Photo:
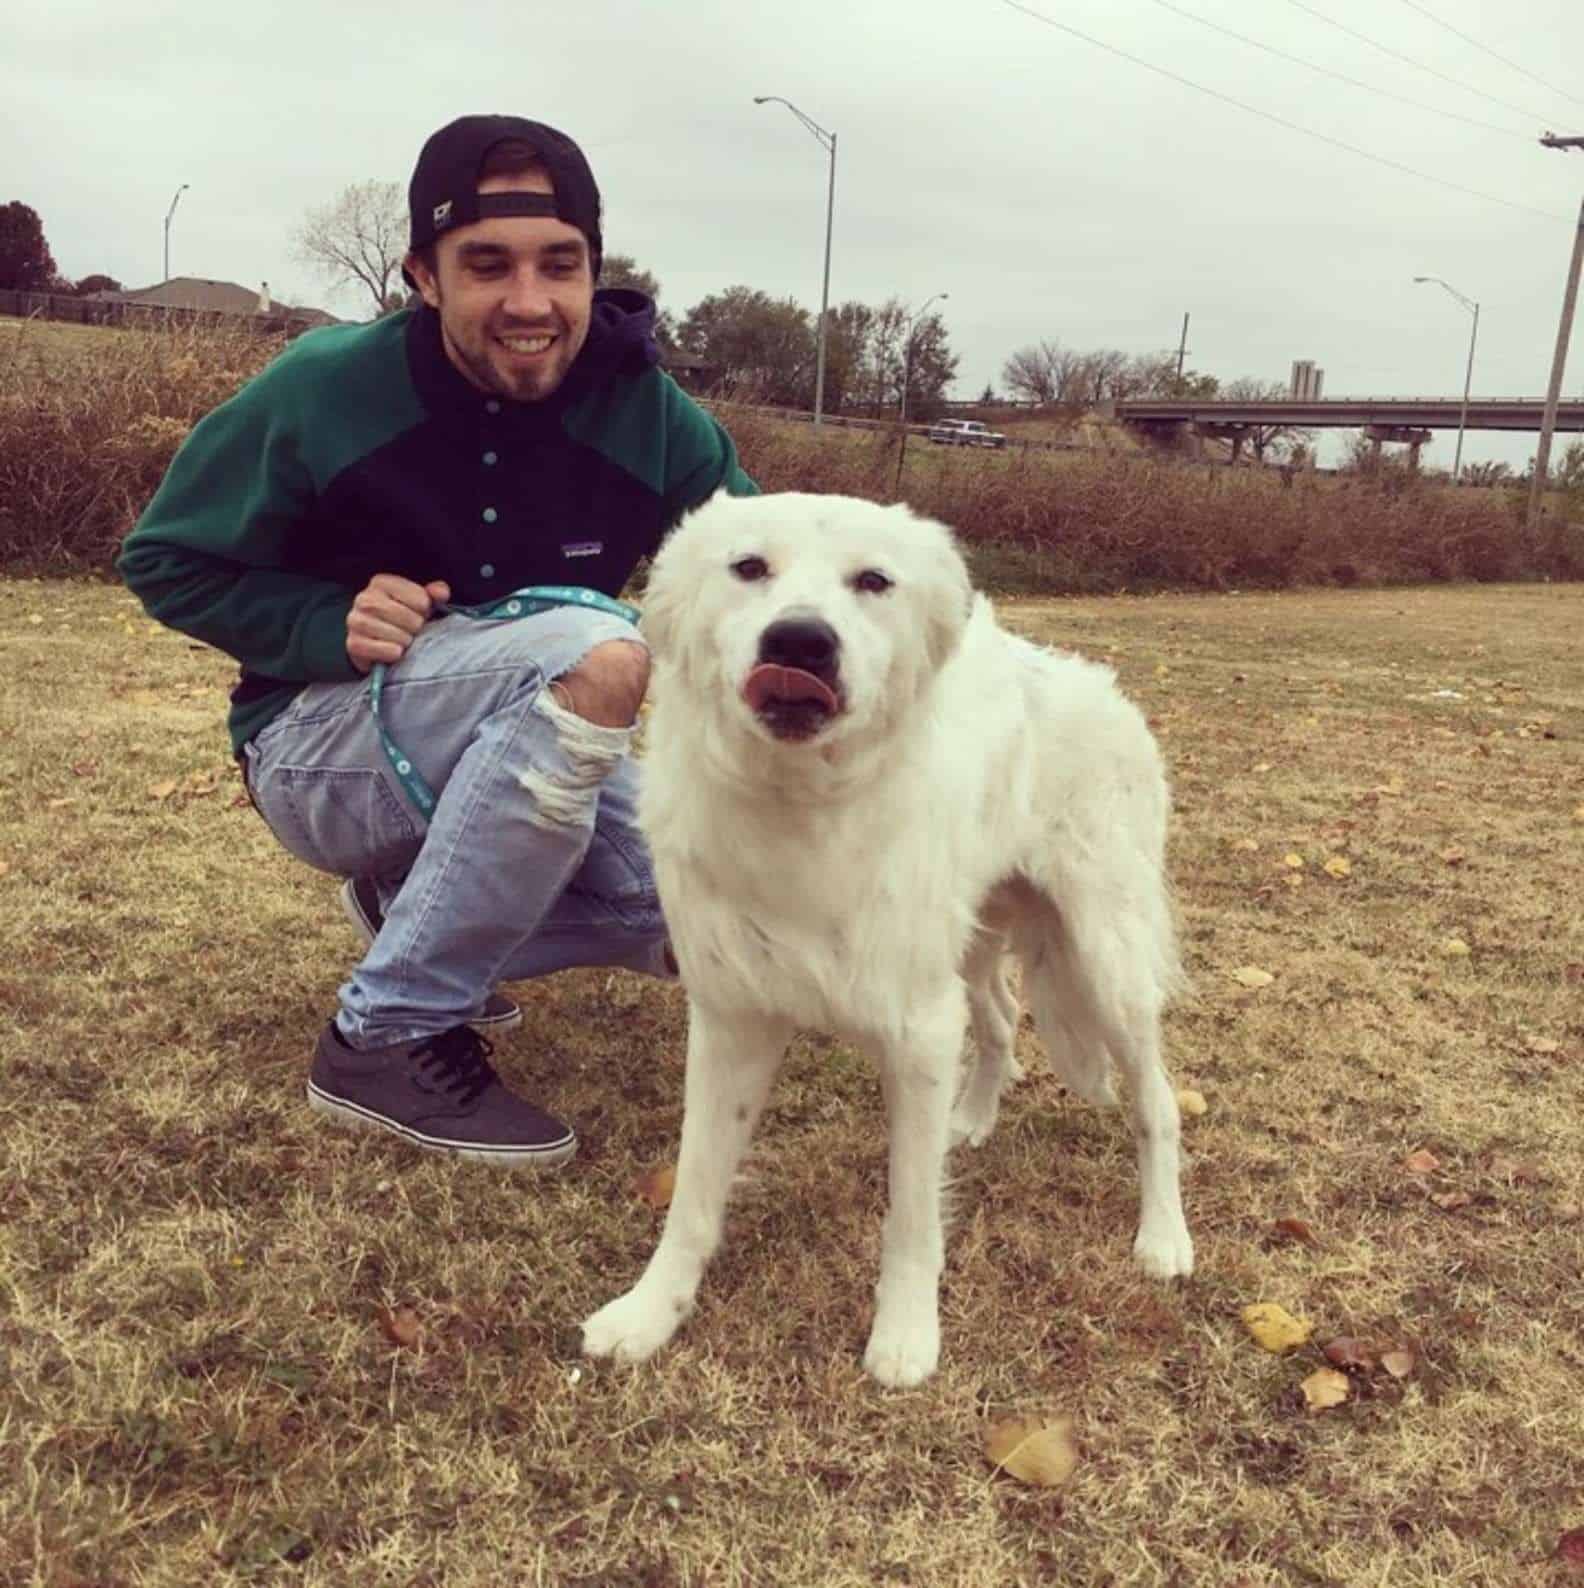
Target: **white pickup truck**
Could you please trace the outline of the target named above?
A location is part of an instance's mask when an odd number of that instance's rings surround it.
[[[970,420],[946,419],[933,424],[928,433],[928,439],[934,444],[1002,448],[1007,445],[1007,437],[1002,433],[990,430],[983,422]]]

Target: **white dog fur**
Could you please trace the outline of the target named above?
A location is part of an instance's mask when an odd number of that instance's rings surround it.
[[[866,1367],[884,1385],[914,1385],[938,1365],[943,1166],[950,1140],[981,1144],[994,1126],[1003,1086],[1019,1073],[1012,1049],[1018,1014],[1002,959],[1014,954],[1042,1041],[1064,1083],[1090,1103],[1113,1104],[1111,1060],[1128,1080],[1142,1187],[1135,1257],[1149,1275],[1188,1275],[1194,1256],[1179,1197],[1179,1109],[1160,1057],[1160,1012],[1180,978],[1163,857],[1169,799],[1160,754],[1144,721],[1104,666],[1034,646],[999,628],[988,600],[974,593],[948,530],[903,508],[838,497],[789,494],[710,501],[680,526],[655,559],[642,625],[655,657],[655,693],[640,809],[690,1007],[682,1136],[675,1191],[658,1247],[637,1284],[585,1322],[588,1353],[640,1361],[666,1343],[692,1307],[704,1268],[720,1239],[727,1196],[788,1041],[797,1028],[826,1029],[875,1054],[890,1116],[890,1196]],[[838,708],[810,737],[780,738],[743,695],[769,624],[786,617],[822,620],[838,639]],[[978,1054],[954,1103],[966,1026]]]

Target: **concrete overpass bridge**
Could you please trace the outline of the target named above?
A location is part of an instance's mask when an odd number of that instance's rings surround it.
[[[1209,437],[1230,443],[1234,462],[1246,441],[1258,441],[1258,432],[1275,428],[1361,428],[1373,443],[1396,442],[1409,445],[1412,464],[1417,467],[1419,450],[1436,429],[1457,429],[1464,407],[1458,398],[1340,398],[1299,400],[1190,400],[1141,398],[1116,401],[1116,417],[1156,443],[1187,451],[1197,451],[1200,438]],[[1471,398],[1467,407],[1467,429],[1540,432],[1545,403],[1535,398]],[[1559,403],[1556,430],[1584,432],[1584,399]]]

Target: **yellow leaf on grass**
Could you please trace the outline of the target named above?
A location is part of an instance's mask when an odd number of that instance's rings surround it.
[[[1465,957],[1470,955],[1471,951],[1470,947],[1466,941],[1454,937],[1443,941],[1440,947],[1440,952],[1447,957]]]
[[[1398,1349],[1383,1353],[1380,1359],[1382,1367],[1395,1378],[1403,1378],[1411,1374],[1415,1365],[1415,1354],[1409,1349]]]
[[[1295,852],[1290,852],[1283,856],[1283,864],[1291,870],[1302,870],[1306,863],[1303,857]]]
[[[1323,868],[1327,874],[1337,878],[1348,877],[1351,873],[1351,863],[1345,857],[1333,856],[1326,861]]]
[[[1344,1403],[1350,1396],[1350,1383],[1346,1374],[1334,1368],[1322,1368],[1315,1371],[1302,1381],[1301,1387],[1308,1409],[1312,1411],[1324,1410]]]
[[[1421,1148],[1408,1155],[1403,1162],[1404,1169],[1413,1174],[1431,1174],[1441,1167],[1440,1160],[1429,1149]]]
[[[669,1206],[674,1192],[676,1173],[675,1165],[668,1163],[650,1167],[634,1178],[631,1189],[634,1195],[656,1210],[662,1210]]]
[[[178,781],[171,779],[162,781],[151,786],[148,790],[148,797],[155,800],[166,800],[176,791]]]
[[[1208,1105],[1202,1093],[1193,1089],[1179,1089],[1176,1095],[1180,1112],[1187,1117],[1198,1117],[1207,1113]]]
[[[1571,819],[1576,823],[1584,824],[1584,804],[1575,808]]]
[[[1257,966],[1247,965],[1233,970],[1229,973],[1235,981],[1248,988],[1262,988],[1272,984],[1275,979],[1273,974]]]
[[[1250,838],[1243,838],[1235,841],[1232,845],[1233,850],[1245,852],[1257,852],[1261,846],[1257,840]]]
[[[1245,1325],[1257,1344],[1267,1351],[1278,1353],[1293,1349],[1305,1343],[1312,1333],[1313,1326],[1294,1317],[1276,1303],[1257,1303],[1243,1308],[1242,1317]]]
[[[1079,1455],[1072,1438],[1072,1418],[1060,1417],[1047,1422],[1036,1419],[1005,1419],[994,1424],[986,1431],[985,1454],[991,1465],[1026,1483],[1046,1487],[1059,1487],[1067,1481],[1078,1464]]]
[[[379,1316],[379,1324],[382,1332],[390,1343],[399,1347],[410,1348],[419,1342],[422,1334],[422,1325],[416,1310],[410,1306],[403,1305],[388,1311],[382,1310]]]

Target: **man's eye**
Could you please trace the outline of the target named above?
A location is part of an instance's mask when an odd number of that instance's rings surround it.
[[[854,587],[858,590],[866,593],[879,594],[886,592],[893,586],[893,581],[879,570],[867,569],[860,572],[853,581]]]
[[[768,577],[770,571],[767,562],[760,556],[746,556],[730,564],[731,571],[740,579],[746,582],[758,581]]]

